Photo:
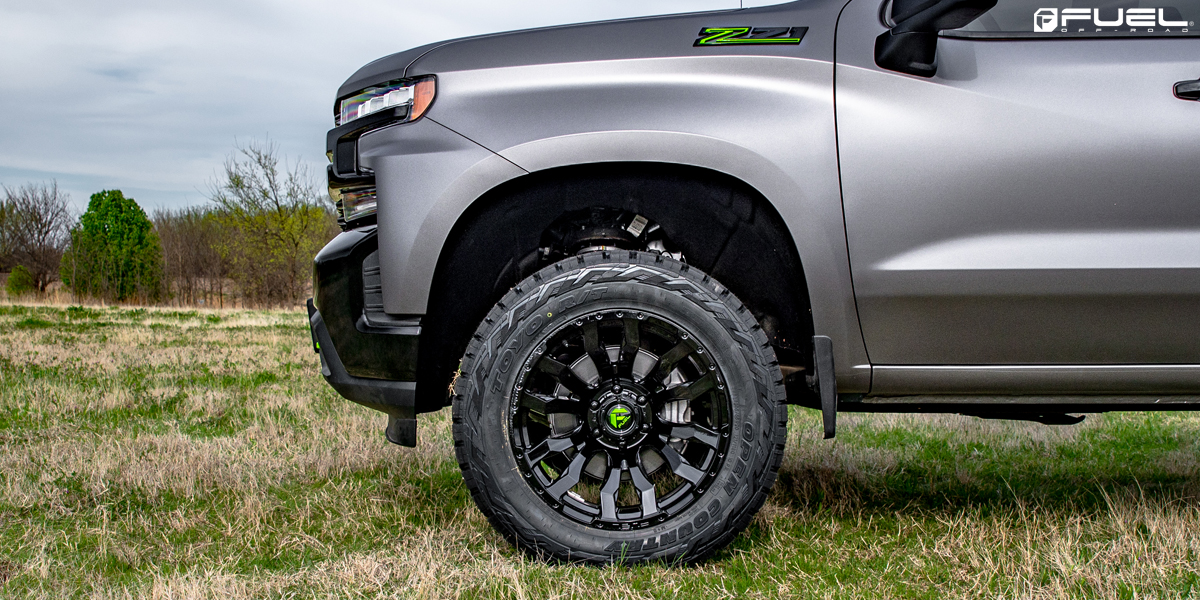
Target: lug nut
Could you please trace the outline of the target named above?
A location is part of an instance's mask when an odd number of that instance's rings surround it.
[[[600,404],[596,401],[592,401],[591,404],[591,408],[594,408],[592,409],[598,408],[598,404]]]
[[[645,404],[646,400],[646,396],[639,396],[637,400],[638,404]]]

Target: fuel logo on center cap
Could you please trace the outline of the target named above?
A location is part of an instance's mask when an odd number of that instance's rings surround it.
[[[609,424],[616,430],[621,431],[632,419],[630,408],[622,405],[618,405],[609,410],[608,415]]]

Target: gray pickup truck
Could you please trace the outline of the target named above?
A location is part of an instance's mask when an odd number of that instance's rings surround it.
[[[1091,411],[1193,409],[1200,403],[1200,42],[1195,26],[1200,0],[804,0],[772,7],[643,18],[486,35],[422,46],[368,63],[340,87],[327,140],[329,188],[345,230],[316,256],[310,322],[324,377],[343,397],[388,414],[387,439],[413,447],[417,415],[452,406],[456,456],[477,506],[510,542],[540,557],[581,562],[699,560],[728,543],[751,519],[775,481],[785,446],[787,403],[822,410],[825,437],[834,436],[838,411],[941,412],[1069,425]]]

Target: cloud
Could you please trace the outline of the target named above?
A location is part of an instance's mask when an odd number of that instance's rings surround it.
[[[388,54],[433,41],[504,30],[643,15],[736,8],[739,0],[611,0],[607,2],[528,0],[509,2],[451,0],[429,3],[364,0],[349,2],[258,0],[191,2],[153,0],[67,1],[48,3],[7,3],[0,8],[0,115],[0,182],[10,186],[55,177],[82,208],[96,185],[138,190],[140,202],[147,208],[181,206],[205,201],[202,192],[236,143],[270,137],[288,157],[324,169],[324,132],[332,126],[333,99],[338,86],[361,65]]]

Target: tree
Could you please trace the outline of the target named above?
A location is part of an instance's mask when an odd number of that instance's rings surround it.
[[[221,238],[220,224],[214,209],[207,207],[191,207],[176,211],[168,210],[157,210],[152,218],[164,252],[165,287],[173,299],[183,304],[223,304],[228,267],[218,251]]]
[[[162,279],[162,252],[159,239],[145,213],[132,198],[126,198],[120,190],[105,190],[92,195],[87,210],[81,217],[78,225],[70,231],[70,246],[62,261],[60,272],[63,280],[78,294],[98,297],[113,301],[157,301],[161,295]]]
[[[15,189],[3,188],[4,197],[0,204],[0,263],[3,268],[8,269],[19,265],[24,267],[32,278],[37,291],[42,292],[57,278],[61,259],[69,237],[68,233],[72,217],[69,196],[59,191],[55,182],[48,184],[30,184]]]
[[[11,296],[19,296],[30,292],[37,291],[36,281],[30,271],[21,265],[17,265],[12,270],[5,284],[6,292]]]
[[[238,283],[245,300],[252,303],[272,305],[299,303],[311,278],[311,261],[316,252],[337,232],[336,221],[326,195],[302,164],[281,168],[276,146],[266,141],[242,147],[225,161],[223,177],[212,184],[210,196],[225,235],[220,244],[221,254],[229,264],[231,277]]]

